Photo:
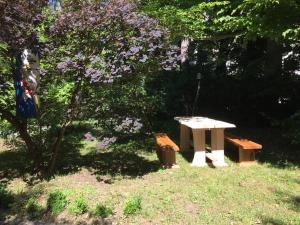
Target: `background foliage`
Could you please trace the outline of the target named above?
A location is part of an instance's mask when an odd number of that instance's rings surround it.
[[[179,41],[186,37],[190,40],[189,53],[189,60],[180,73],[168,76],[162,76],[166,83],[165,89],[167,105],[174,110],[169,110],[169,117],[181,114],[191,114],[191,109],[195,98],[197,83],[196,76],[197,72],[202,74],[200,95],[197,114],[226,119],[234,122],[241,126],[256,126],[256,127],[277,125],[286,120],[297,122],[297,113],[300,107],[299,102],[299,76],[300,72],[299,55],[299,2],[292,0],[284,1],[274,0],[257,1],[253,0],[245,1],[181,1],[145,0],[143,4],[142,11],[155,17],[172,30],[172,38]],[[293,135],[286,135],[297,142],[298,138]],[[181,100],[175,102],[171,99]],[[283,123],[287,126],[291,123]]]

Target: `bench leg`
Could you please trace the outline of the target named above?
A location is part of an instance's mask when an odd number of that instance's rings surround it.
[[[255,151],[253,150],[243,150],[240,146],[239,151],[239,164],[242,165],[252,164],[256,164],[255,153]]]
[[[174,167],[175,168],[179,166],[176,166],[176,155],[175,151],[167,149],[163,150],[162,151],[162,164],[164,168],[172,168]]]
[[[163,156],[162,149],[158,146],[156,146],[156,153],[160,163],[162,164],[163,162]]]
[[[228,165],[225,163],[224,154],[224,129],[212,129],[211,132],[211,151],[213,156],[216,160],[217,161],[213,161],[213,165],[217,167],[223,167]]]
[[[167,162],[167,167],[171,167],[170,168],[174,165],[176,164],[176,156],[174,151],[172,150],[167,150],[167,159],[168,157]]]
[[[180,127],[180,151],[184,152],[185,151],[189,151],[190,143],[190,128],[186,126],[181,124]]]
[[[194,157],[193,159],[192,166],[198,166],[200,167],[205,166],[207,165],[206,161],[205,150],[205,130],[199,129],[193,129],[193,133],[194,151]]]

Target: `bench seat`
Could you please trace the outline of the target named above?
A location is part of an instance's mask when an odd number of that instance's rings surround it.
[[[167,134],[163,133],[157,133],[155,134],[156,148],[156,152],[160,162],[161,163],[163,167],[168,168],[176,167],[176,152],[180,151],[179,150],[179,147],[169,138]]]
[[[255,164],[256,162],[255,155],[256,151],[258,151],[262,149],[262,145],[259,144],[249,140],[234,136],[228,136],[228,135],[224,137],[227,141],[238,147],[239,151],[239,163],[242,164]]]

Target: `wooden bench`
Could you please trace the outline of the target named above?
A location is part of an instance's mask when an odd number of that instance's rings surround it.
[[[176,164],[176,152],[180,151],[179,150],[179,147],[164,133],[157,133],[156,135],[155,133],[156,147],[156,152],[159,159],[159,160],[164,168],[174,168],[178,167]]]
[[[242,165],[251,164],[255,164],[256,162],[255,155],[256,151],[258,151],[262,149],[262,145],[259,144],[254,142],[247,139],[242,139],[242,138],[230,135],[226,135],[225,138],[227,141],[233,144],[239,148],[239,160],[238,162]]]

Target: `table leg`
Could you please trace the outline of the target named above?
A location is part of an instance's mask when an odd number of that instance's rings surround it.
[[[192,166],[199,166],[199,167],[208,165],[207,164],[206,162],[205,149],[205,130],[203,129],[193,129],[193,133],[194,151],[194,156],[192,164]]]
[[[212,153],[216,161],[213,161],[213,165],[218,167],[227,166],[224,159],[224,129],[212,129],[211,132],[211,145]]]
[[[190,146],[190,128],[186,126],[181,124],[180,127],[180,151],[184,152],[189,150]]]

